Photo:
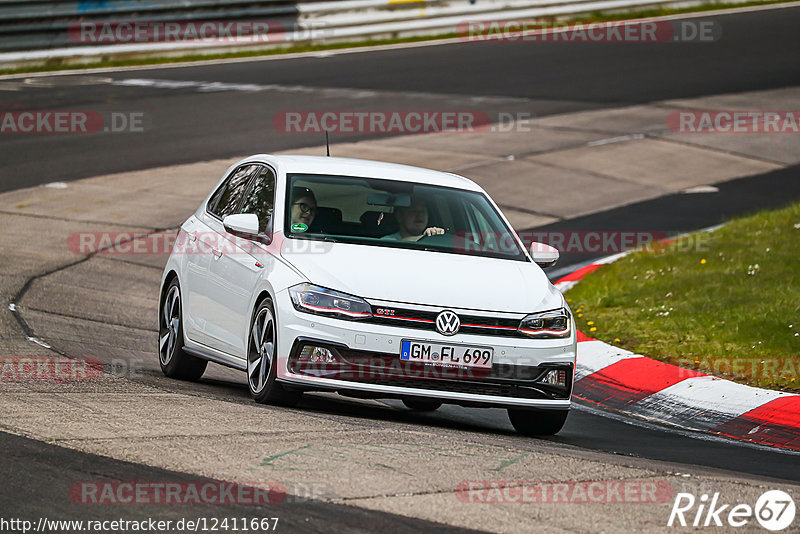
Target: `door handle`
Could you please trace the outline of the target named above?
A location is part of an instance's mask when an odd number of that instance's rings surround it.
[[[222,252],[215,249],[212,249],[212,252],[214,256],[214,258],[218,260],[222,255]]]

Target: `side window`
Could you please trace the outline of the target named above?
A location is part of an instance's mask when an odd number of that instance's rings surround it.
[[[213,195],[208,204],[208,210],[213,214],[220,218],[235,213],[240,201],[246,192],[249,182],[251,176],[255,170],[261,167],[257,165],[245,165],[235,170]]]
[[[253,184],[244,201],[239,211],[241,213],[253,213],[257,215],[259,220],[259,233],[264,234],[271,231],[274,208],[274,198],[275,176],[272,170],[268,167],[261,167],[259,172],[254,179]]]

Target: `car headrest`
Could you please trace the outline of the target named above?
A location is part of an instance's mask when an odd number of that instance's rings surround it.
[[[342,212],[340,209],[327,207],[317,206],[315,218],[310,226],[310,231],[328,233],[335,233],[337,228],[339,228],[342,222]]]

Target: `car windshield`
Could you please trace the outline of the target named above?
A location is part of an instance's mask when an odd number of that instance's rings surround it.
[[[307,174],[289,174],[288,181],[285,228],[287,237],[307,239],[319,239],[365,245],[423,250],[528,261],[512,232],[483,193],[425,184],[369,178]]]

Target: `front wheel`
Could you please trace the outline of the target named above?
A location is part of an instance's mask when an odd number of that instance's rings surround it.
[[[183,330],[180,286],[177,277],[170,282],[160,307],[159,316],[159,361],[162,372],[168,377],[182,380],[193,381],[199,380],[207,367],[207,361],[189,354],[183,350],[184,338]]]
[[[510,421],[517,432],[526,436],[542,436],[553,435],[559,432],[565,423],[568,414],[568,410],[537,410],[515,409],[508,408],[508,413]]]
[[[278,332],[272,300],[268,297],[259,304],[253,315],[248,343],[247,375],[249,388],[252,398],[259,403],[267,403],[285,406],[295,406],[302,396],[302,392],[298,391],[286,390],[277,380],[277,338]]]

